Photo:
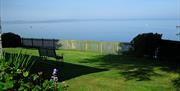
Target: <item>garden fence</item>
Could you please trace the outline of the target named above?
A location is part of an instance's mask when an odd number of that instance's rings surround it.
[[[81,40],[63,40],[47,39],[38,39],[26,38],[22,38],[22,45],[25,47],[30,47],[35,48],[44,46],[42,47],[51,47],[59,49],[72,50],[85,51],[94,52],[98,52],[104,54],[120,54],[125,51],[128,51],[129,50],[131,46],[130,43],[121,42],[123,43],[117,42],[111,42],[97,41]]]

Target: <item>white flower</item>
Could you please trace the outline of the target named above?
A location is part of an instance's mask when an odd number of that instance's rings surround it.
[[[58,71],[55,67],[53,70],[53,73],[51,74],[56,75]]]

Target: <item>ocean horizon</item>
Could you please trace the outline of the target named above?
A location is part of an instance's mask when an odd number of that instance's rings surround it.
[[[133,38],[139,34],[144,33],[150,33],[148,32],[163,34],[162,38],[165,39],[171,40],[175,40],[177,41],[179,36],[176,35],[180,30],[175,27],[180,24],[180,20],[178,19],[58,19],[56,20],[41,20],[37,21],[33,20],[29,21],[18,20],[14,21],[3,21],[2,23],[2,27],[3,33],[8,32],[12,32],[18,34],[22,37],[29,38],[47,38],[52,39],[73,40],[87,40],[106,41],[113,41],[130,42]]]

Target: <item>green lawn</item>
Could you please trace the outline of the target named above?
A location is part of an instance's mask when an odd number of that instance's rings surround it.
[[[36,66],[39,66],[36,69],[44,70],[49,72],[50,75],[51,67],[54,65],[57,69],[57,66],[60,70],[59,76],[61,81],[64,80],[69,85],[68,90],[69,91],[178,91],[178,90],[173,84],[173,80],[177,78],[178,77],[178,73],[174,70],[173,71],[168,67],[165,65],[159,65],[154,61],[141,58],[137,58],[129,56],[107,55],[102,55],[98,53],[86,52],[75,51],[61,50],[57,50],[57,54],[64,54],[64,62],[65,62],[62,66],[61,63],[55,61],[55,59],[51,58],[47,60],[42,60],[53,64],[51,66],[50,68],[50,65],[37,63]],[[21,51],[24,53],[29,55],[38,56],[38,51],[34,49],[11,48],[7,48],[3,51],[14,53],[18,53],[16,52]]]

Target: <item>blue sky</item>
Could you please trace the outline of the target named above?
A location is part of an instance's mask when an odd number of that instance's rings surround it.
[[[2,20],[6,21],[17,20],[45,20],[64,19],[103,19],[101,18],[106,19],[116,18],[120,19],[139,18],[180,18],[180,0],[0,0],[2,2],[1,3],[0,7]]]

